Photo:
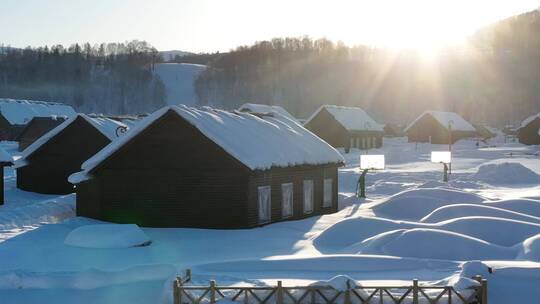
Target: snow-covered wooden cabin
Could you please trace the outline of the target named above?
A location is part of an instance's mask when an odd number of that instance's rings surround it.
[[[22,151],[36,140],[54,128],[59,125],[68,118],[64,116],[52,116],[50,117],[33,117],[30,121],[23,129],[19,134],[15,140],[19,143],[18,147],[20,152]]]
[[[76,185],[77,197],[77,215],[120,223],[136,223],[143,226],[162,227],[242,228],[259,226],[273,222],[335,212],[337,208],[338,175],[337,168],[344,162],[339,152],[301,126],[276,113],[258,114],[225,111],[208,108],[197,109],[180,105],[166,107],[157,111],[143,120],[126,135],[108,146],[84,163],[81,171],[70,176],[70,181]]]
[[[477,135],[476,130],[473,125],[456,113],[452,112],[432,111],[425,111],[411,123],[408,126],[404,131],[407,135],[409,142],[426,142],[434,144],[447,144],[451,141],[453,143],[461,139],[466,138],[474,137]]]
[[[108,144],[123,134],[127,126],[120,122],[104,117],[93,117],[83,114],[78,114],[65,121],[35,141],[22,152],[22,157],[16,161],[15,165],[17,172],[17,187],[23,190],[34,192],[52,194],[64,194],[74,192],[73,185],[68,182],[69,175],[80,170],[81,164]]]
[[[51,102],[35,101],[27,100],[5,99],[0,98],[0,140],[15,140],[27,124],[35,117],[46,117],[59,116],[72,117],[76,114],[72,107],[64,104]]]
[[[372,118],[361,108],[330,105],[323,105],[310,117],[306,121],[303,126],[336,148],[343,148],[347,151],[351,148],[366,149],[382,147],[383,130],[384,126],[378,123]]]
[[[4,167],[13,165],[13,159],[11,155],[2,148],[0,148],[0,204],[1,206],[4,202]]]
[[[540,145],[540,113],[534,115],[530,116],[523,120],[520,126],[517,130],[517,136],[520,143],[530,145]]]
[[[273,105],[258,104],[250,103],[246,103],[244,104],[237,109],[242,112],[255,113],[278,113],[298,123],[299,123],[297,119],[281,106]]]

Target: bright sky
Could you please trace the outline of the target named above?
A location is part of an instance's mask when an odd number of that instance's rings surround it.
[[[237,46],[277,37],[308,35],[315,38],[325,37],[335,41],[340,40],[350,45],[359,44],[370,44],[403,48],[427,48],[454,42],[473,32],[477,28],[499,19],[538,8],[540,4],[537,0],[336,0],[124,0],[0,0],[0,43],[17,47],[48,45],[60,43],[66,45],[77,42],[116,42],[134,39],[146,40],[160,50],[176,49],[195,52],[216,51],[226,51]]]

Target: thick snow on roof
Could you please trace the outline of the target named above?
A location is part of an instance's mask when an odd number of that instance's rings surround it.
[[[5,99],[0,98],[0,112],[11,125],[22,125],[27,123],[34,117],[39,117],[62,116],[71,117],[75,115],[76,113],[71,106],[59,103],[46,102],[40,101]]]
[[[79,117],[84,119],[97,129],[101,133],[112,141],[117,138],[116,129],[120,127],[128,128],[128,126],[120,122],[104,117],[90,117],[84,114],[78,114],[65,121],[35,141],[22,152],[21,157],[15,163],[16,167],[21,167],[26,165],[26,158],[33,154],[37,150],[71,124]],[[122,136],[123,132],[118,132],[118,136]]]
[[[281,106],[272,105],[256,104],[250,103],[246,103],[241,106],[238,110],[243,112],[264,113],[278,113],[294,121],[298,122],[296,118],[293,116]]]
[[[438,121],[444,128],[448,129],[449,122],[451,125],[452,130],[459,131],[477,131],[472,124],[468,122],[458,114],[453,112],[431,111],[426,111],[419,116],[411,123],[407,127],[404,131],[406,132],[422,118],[426,115],[430,115]]]
[[[305,124],[309,123],[313,118],[317,116],[322,109],[326,109],[344,128],[350,131],[384,131],[384,125],[378,123],[366,113],[363,109],[356,107],[350,107],[331,105],[323,105],[311,116],[306,120]]]
[[[528,117],[522,121],[520,127],[518,128],[522,128],[525,127],[532,122],[537,118],[540,118],[540,113],[539,113],[532,115]]]
[[[148,116],[125,136],[109,145],[82,164],[83,171],[70,176],[70,182],[75,183],[88,179],[90,173],[94,168],[150,125],[169,111],[173,111],[195,127],[203,134],[249,168],[253,170],[259,169],[264,170],[273,167],[284,167],[300,165],[312,165],[332,163],[343,163],[344,159],[339,152],[322,140],[298,124],[276,113],[269,116],[260,117],[247,113],[218,110],[207,107],[200,109],[180,105],[165,107]]]

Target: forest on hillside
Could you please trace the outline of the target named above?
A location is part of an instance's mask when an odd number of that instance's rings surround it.
[[[161,60],[157,50],[146,42],[134,40],[124,43],[104,43],[93,46],[87,43],[83,45],[76,44],[66,47],[59,45],[21,49],[0,47],[0,97],[41,100],[62,102],[71,105],[80,112],[94,112],[112,114],[133,114],[153,111],[165,104],[165,91],[162,81],[152,73],[155,63]]]
[[[454,111],[473,121],[501,125],[518,121],[534,112],[540,112],[540,12],[535,11],[503,20],[480,30],[470,38],[466,45],[440,50],[436,56],[427,59],[417,52],[395,51],[365,46],[350,47],[324,39],[313,40],[307,37],[295,38],[280,38],[258,42],[251,46],[243,46],[214,58],[208,63],[210,68],[197,79],[195,86],[200,104],[234,108],[247,101],[281,105],[297,116],[306,117],[322,104],[333,104],[359,106],[369,110],[379,120],[403,123],[409,121],[426,109],[434,109]]]

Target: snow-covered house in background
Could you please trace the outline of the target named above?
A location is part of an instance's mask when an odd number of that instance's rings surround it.
[[[330,105],[323,105],[310,117],[306,121],[303,126],[336,148],[343,148],[347,151],[351,148],[366,149],[382,147],[383,132],[384,126],[378,123],[372,118],[361,108]]]
[[[135,223],[143,226],[164,227],[236,228],[254,227],[277,221],[296,219],[337,211],[337,169],[344,161],[339,152],[298,124],[276,113],[256,114],[218,110],[209,108],[197,109],[180,105],[166,107],[145,118],[125,136],[110,144],[82,165],[83,170],[70,176],[70,182],[76,184],[77,198],[77,215],[120,223]]]
[[[498,134],[490,129],[492,128],[482,124],[473,124],[474,128],[476,129],[477,137],[482,139],[485,140],[495,137]]]
[[[384,136],[389,137],[399,137],[404,136],[404,134],[403,127],[397,124],[393,123],[388,123],[384,125]]]
[[[20,143],[18,144],[19,151],[22,151],[40,137],[59,125],[68,118],[64,116],[52,116],[50,117],[33,117],[30,121],[23,129],[19,134],[15,140]]]
[[[540,145],[540,113],[534,115],[530,116],[523,120],[520,126],[517,130],[517,136],[520,143],[530,145]]]
[[[280,106],[249,103],[245,103],[237,109],[242,112],[255,113],[278,113],[298,123],[299,123],[298,120],[282,107]]]
[[[126,124],[104,117],[93,117],[83,114],[79,114],[65,121],[35,141],[22,152],[22,157],[16,161],[15,165],[17,169],[17,187],[27,191],[51,194],[64,194],[74,192],[73,185],[68,182],[69,175],[80,170],[81,164],[111,142],[123,134],[127,128]]]
[[[47,117],[58,116],[73,117],[76,113],[71,106],[59,103],[26,100],[6,99],[0,98],[0,140],[15,140],[24,127],[35,117]]]
[[[466,138],[474,137],[477,135],[476,130],[473,125],[456,113],[452,112],[432,111],[425,111],[411,123],[408,126],[404,131],[407,135],[409,142],[426,142],[434,144],[447,144],[451,141],[453,143],[461,139]]]

